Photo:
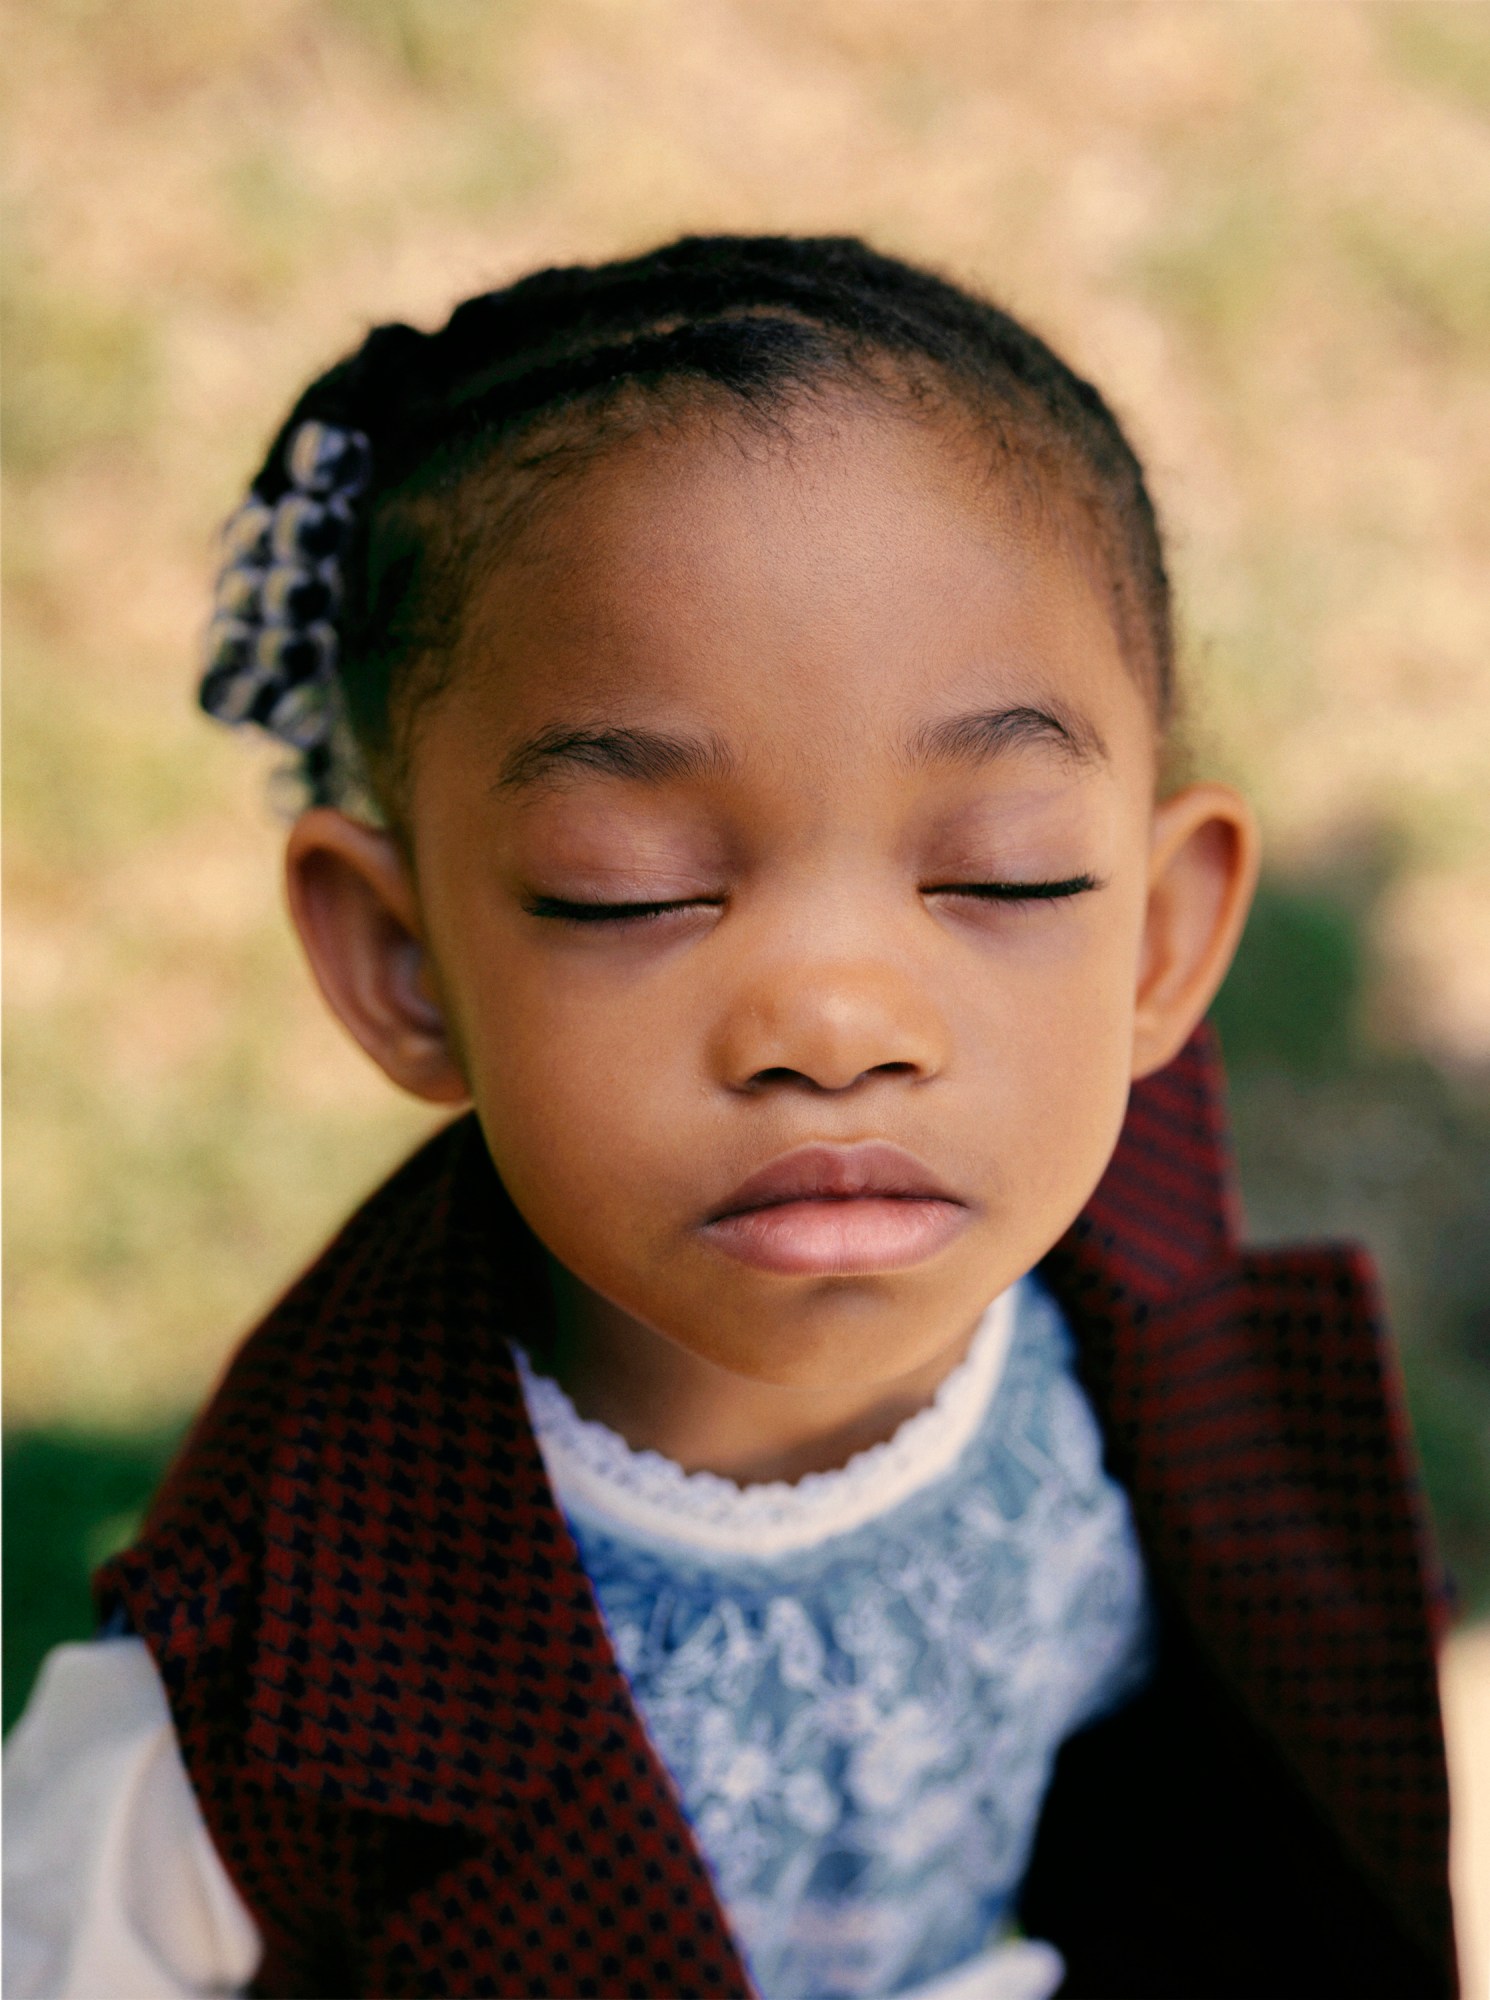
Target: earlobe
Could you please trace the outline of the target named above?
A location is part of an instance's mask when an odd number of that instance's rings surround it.
[[[315,808],[301,815],[291,830],[286,859],[286,884],[291,915],[323,997],[350,1034],[398,1086],[427,1101],[454,1105],[468,1100],[469,1089],[447,1025],[423,940],[417,893],[395,838],[331,808]]]
[[[1235,953],[1257,883],[1260,841],[1255,818],[1247,802],[1229,786],[1207,783],[1190,786],[1160,803],[1155,812],[1150,859],[1148,899],[1135,1005],[1133,1074],[1136,1079],[1162,1067],[1182,1048],[1215,996]]]

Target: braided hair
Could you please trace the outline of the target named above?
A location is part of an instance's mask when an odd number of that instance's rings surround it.
[[[550,484],[588,462],[612,440],[712,394],[752,421],[771,423],[795,400],[842,381],[970,421],[1039,504],[1064,506],[1097,564],[1122,649],[1165,728],[1175,700],[1172,613],[1160,531],[1138,459],[1101,395],[1008,313],[931,274],[846,238],[688,237],[629,261],[550,269],[462,303],[438,332],[385,324],[304,391],[274,441],[244,506],[232,520],[201,702],[224,721],[255,723],[296,748],[311,801],[388,806],[396,793],[410,715],[448,667],[471,559],[520,530]]]

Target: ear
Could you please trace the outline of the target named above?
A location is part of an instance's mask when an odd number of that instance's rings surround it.
[[[1256,887],[1260,850],[1256,820],[1246,801],[1229,786],[1209,783],[1190,786],[1160,803],[1154,812],[1148,898],[1135,1007],[1133,1073],[1135,1080],[1160,1068],[1177,1054],[1205,1013],[1232,960]]]
[[[291,830],[286,859],[287,892],[292,918],[324,998],[351,1035],[398,1086],[431,1103],[456,1104],[468,1100],[469,1089],[447,1029],[423,939],[416,892],[405,859],[392,836],[327,807],[304,812]]]

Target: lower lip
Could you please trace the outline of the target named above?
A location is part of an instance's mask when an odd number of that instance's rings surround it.
[[[783,1274],[862,1275],[908,1267],[934,1255],[962,1231],[969,1213],[961,1204],[938,1199],[867,1197],[801,1200],[731,1214],[704,1225],[704,1238],[726,1254],[756,1268]]]

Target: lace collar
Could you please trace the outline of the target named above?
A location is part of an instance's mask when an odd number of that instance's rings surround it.
[[[612,1429],[579,1416],[565,1391],[552,1378],[536,1374],[525,1351],[514,1345],[514,1355],[530,1418],[560,1508],[649,1541],[657,1539],[717,1554],[768,1556],[806,1548],[878,1517],[950,1469],[983,1421],[1003,1371],[1015,1320],[1016,1287],[999,1295],[983,1313],[965,1358],[941,1383],[931,1403],[904,1422],[891,1437],[853,1456],[841,1468],[807,1475],[796,1483],[774,1482],[743,1486],[708,1471],[689,1473],[657,1451],[635,1451]]]

